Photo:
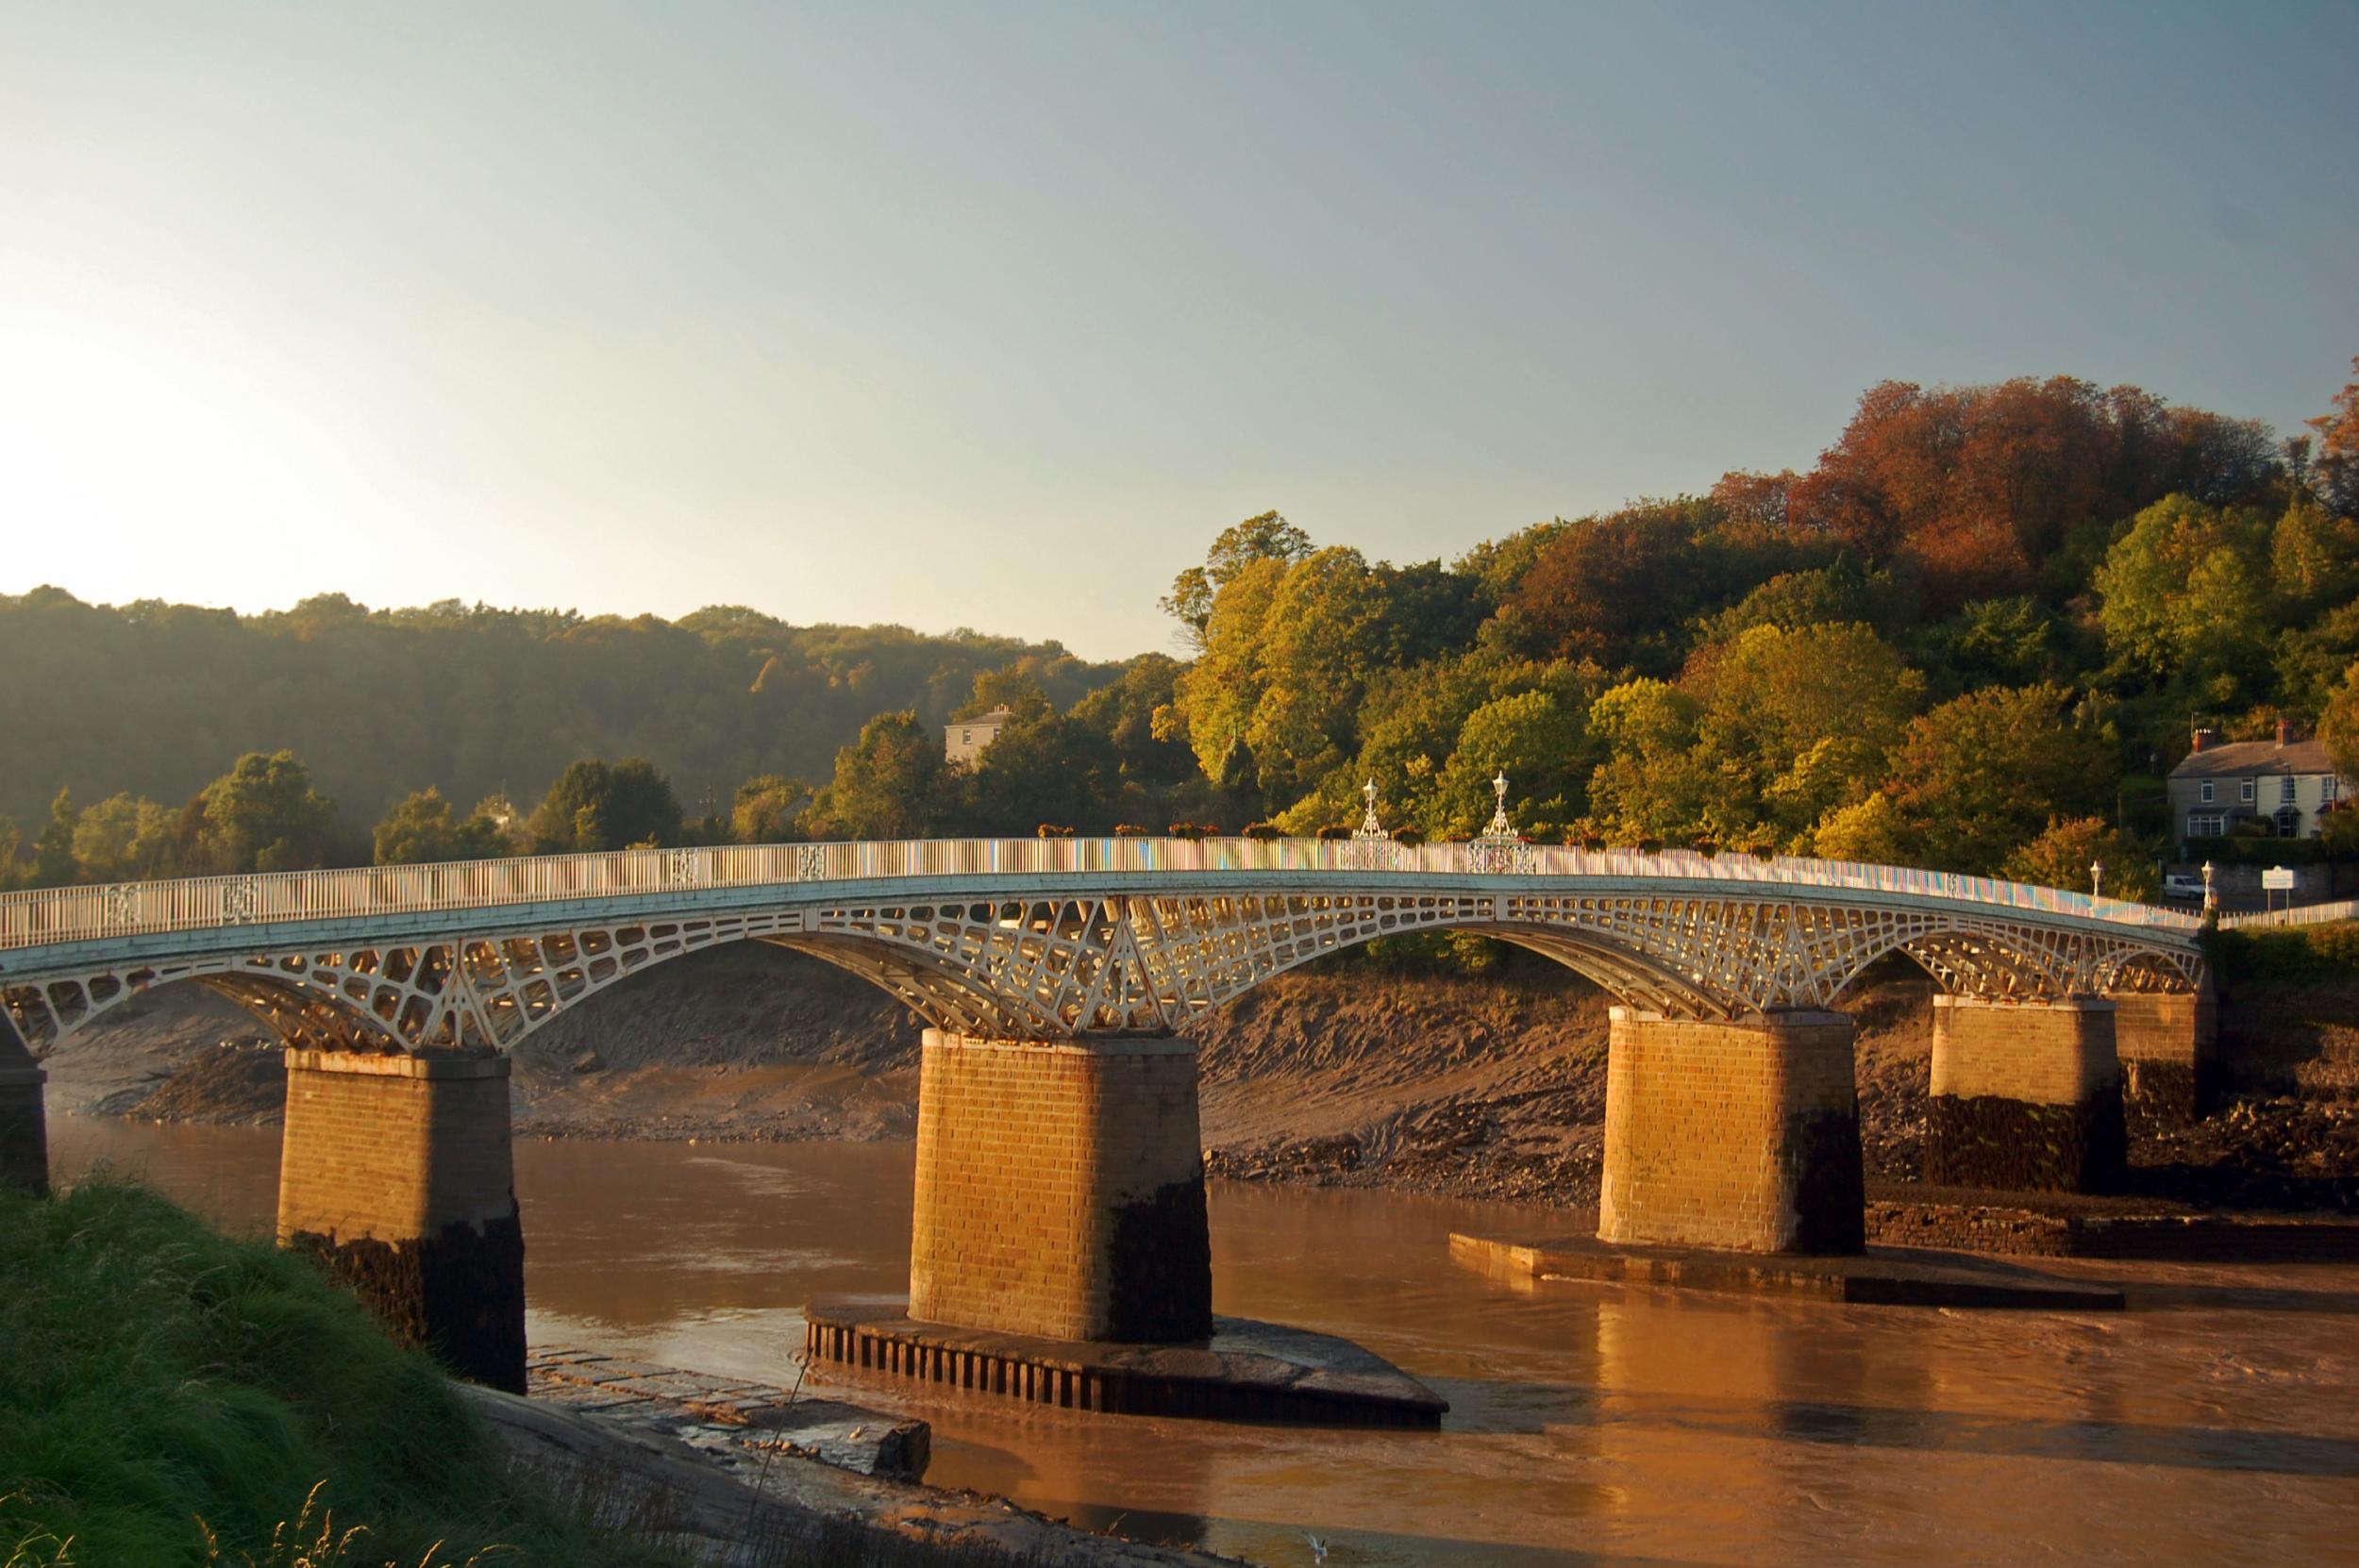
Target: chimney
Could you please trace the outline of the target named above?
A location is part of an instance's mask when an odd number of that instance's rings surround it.
[[[2291,740],[2290,721],[2281,715],[2276,721],[2276,745],[2281,749],[2288,745]]]
[[[2208,727],[2198,727],[2192,731],[2192,752],[2201,753],[2217,742],[2217,731]]]

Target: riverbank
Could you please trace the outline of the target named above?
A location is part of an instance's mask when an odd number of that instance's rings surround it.
[[[464,1386],[382,1337],[360,1308],[299,1258],[259,1241],[231,1241],[152,1193],[103,1179],[80,1181],[54,1200],[0,1192],[0,1341],[12,1348],[0,1368],[0,1560],[15,1568],[268,1562],[443,1568],[492,1560],[591,1568],[677,1568],[688,1562],[782,1568],[822,1563],[878,1568],[1209,1568],[1222,1560],[1080,1531],[993,1496],[922,1486],[926,1425],[780,1390],[544,1346],[535,1356],[531,1402]]]
[[[1486,975],[1396,973],[1349,956],[1269,980],[1200,1026],[1203,1139],[1213,1176],[1587,1208],[1596,1204],[1602,1146],[1607,999],[1585,980],[1538,959],[1510,959]],[[816,960],[750,943],[681,959],[593,999],[532,1035],[516,1053],[514,1122],[519,1135],[708,1142],[900,1141],[913,1136],[919,1029],[885,994]],[[2242,957],[2223,984],[2221,1047],[2230,1095],[2211,1115],[2186,1127],[2133,1129],[2132,1196],[2162,1205],[2359,1212],[2359,976]],[[182,986],[138,1001],[51,1059],[53,1106],[176,1122],[267,1125],[284,1098],[277,1051],[239,1009]],[[1931,1045],[1931,982],[1897,959],[1868,976],[1844,1005],[1856,1018],[1862,1145],[1871,1184],[1911,1184],[1922,1176]]]

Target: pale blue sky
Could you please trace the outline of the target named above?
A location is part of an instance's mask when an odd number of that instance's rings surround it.
[[[800,622],[887,620],[1052,637],[1098,658],[1168,645],[1156,596],[1228,522],[1274,506],[1316,537],[1398,559],[1445,557],[1535,520],[1708,485],[1726,468],[1808,466],[1869,383],[2070,373],[2296,428],[2342,385],[2359,343],[2359,5],[1032,7],[75,4],[0,6],[0,590],[54,581],[92,600],[159,596],[264,609],[333,589],[377,606],[445,597],[668,614],[740,601]]]

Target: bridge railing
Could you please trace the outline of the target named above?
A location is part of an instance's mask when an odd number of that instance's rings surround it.
[[[2220,926],[2230,929],[2286,926],[2302,926],[2359,920],[2359,899],[2332,902],[2221,916]]]
[[[2195,930],[2195,917],[2149,906],[1990,878],[1889,866],[1749,855],[1475,843],[1403,844],[1308,840],[1019,839],[841,842],[638,850],[448,863],[205,877],[22,892],[0,895],[0,949],[142,933],[533,905],[694,892],[910,878],[1110,873],[1199,876],[1255,872],[1322,874],[1379,871],[1454,878],[1501,873],[1540,877],[1656,878],[1907,894],[2170,930]]]

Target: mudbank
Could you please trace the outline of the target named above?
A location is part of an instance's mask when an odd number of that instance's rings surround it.
[[[1544,964],[1514,959],[1485,975],[1396,974],[1349,957],[1271,979],[1200,1026],[1203,1133],[1210,1175],[1594,1206],[1597,1199],[1603,1124],[1608,999],[1583,979]],[[914,1136],[919,1026],[883,993],[815,959],[750,944],[690,956],[595,997],[538,1031],[517,1051],[514,1114],[520,1135],[714,1140],[901,1140]],[[2132,1193],[2197,1203],[2359,1210],[2359,980],[2251,984],[2224,999],[2221,1044],[2232,1097],[2190,1128],[2139,1128],[2132,1141]],[[278,1054],[243,1010],[190,986],[141,999],[51,1059],[51,1105],[171,1120],[262,1123],[276,1119],[283,1093]],[[1923,1179],[1932,1028],[1931,983],[1912,966],[1897,961],[1872,974],[1844,1005],[1856,1017],[1860,1125],[1867,1178],[1878,1185]]]

